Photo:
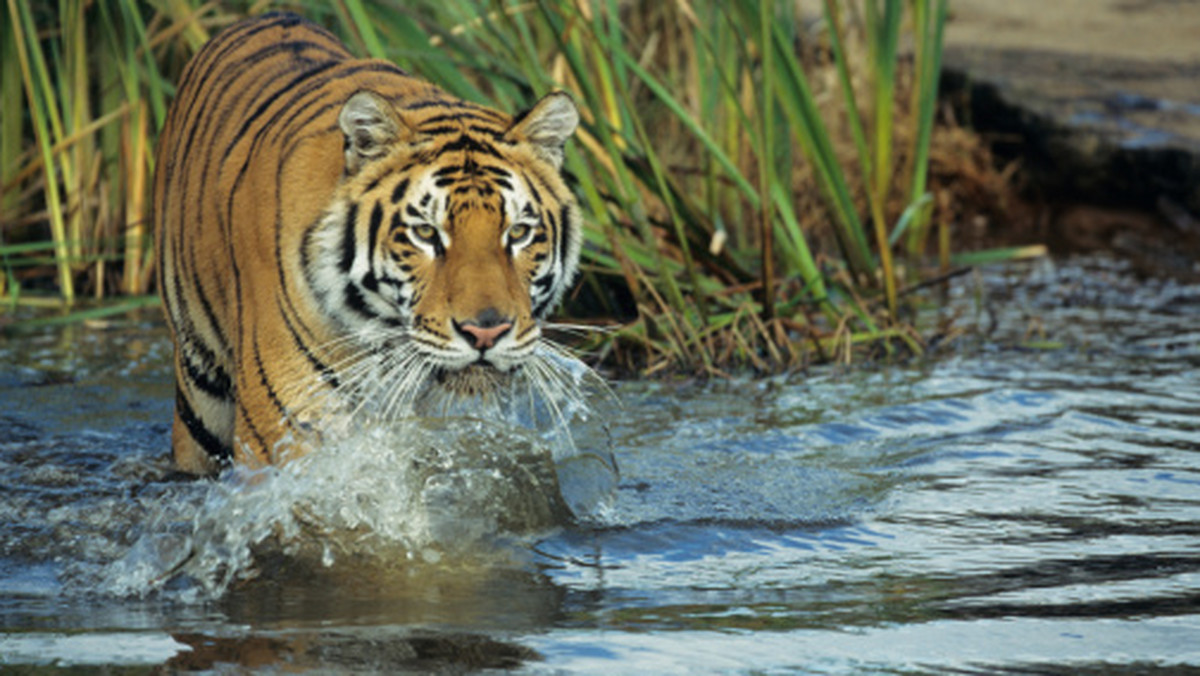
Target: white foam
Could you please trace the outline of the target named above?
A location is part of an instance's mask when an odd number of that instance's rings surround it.
[[[262,575],[262,561],[280,556],[330,568],[345,563],[391,566],[407,562],[437,563],[447,557],[488,557],[500,539],[537,536],[579,517],[603,511],[616,488],[616,474],[606,435],[585,421],[573,435],[562,422],[568,411],[549,412],[545,406],[513,398],[481,417],[416,418],[389,424],[376,423],[324,438],[318,451],[280,465],[256,470],[237,468],[216,481],[184,485],[157,499],[132,546],[116,562],[78,578],[75,586],[109,595],[138,596],[161,593],[187,602],[219,597],[233,584]],[[568,424],[587,408],[575,403]],[[551,414],[559,424],[539,428]]]

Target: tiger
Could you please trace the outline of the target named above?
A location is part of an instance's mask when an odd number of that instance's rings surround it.
[[[313,451],[312,443],[331,407],[349,411],[392,406],[399,389],[410,401],[431,388],[469,394],[505,386],[505,377],[526,368],[539,368],[544,322],[560,303],[579,270],[582,218],[564,169],[565,148],[581,118],[572,96],[562,91],[548,93],[524,113],[511,115],[459,98],[385,60],[356,58],[333,33],[295,14],[276,12],[242,20],[218,32],[186,64],[158,141],[151,213],[156,233],[157,279],[174,348],[175,397],[171,441],[174,463],[183,472],[209,476],[231,466],[265,467]]]

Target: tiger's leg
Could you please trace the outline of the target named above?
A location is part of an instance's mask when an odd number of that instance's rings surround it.
[[[172,433],[172,446],[175,463],[181,471],[203,475],[214,474],[232,461],[233,395],[232,387],[214,387],[212,378],[202,378],[195,366],[187,363],[187,341],[181,341],[177,348],[175,358],[176,385],[175,412]]]
[[[233,424],[235,462],[253,467],[284,462],[311,452],[319,442],[324,428],[335,426],[327,414],[327,387],[321,375],[323,368],[315,353],[305,349],[298,334],[294,333],[285,319],[274,321],[259,320],[253,327],[242,332],[237,356],[236,401]],[[266,314],[250,308],[247,313],[260,319]],[[320,342],[323,337],[308,336]]]

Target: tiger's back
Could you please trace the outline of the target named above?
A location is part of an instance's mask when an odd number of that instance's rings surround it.
[[[520,119],[457,99],[383,61],[355,59],[333,35],[292,14],[270,14],[234,25],[209,42],[188,64],[160,140],[154,195],[160,286],[176,345],[176,408],[172,447],[179,467],[204,474],[233,461],[272,463],[297,430],[320,423],[322,394],[335,393],[355,408],[354,398],[366,396],[361,375],[377,359],[379,369],[408,369],[393,378],[436,380],[477,369],[511,372],[529,358],[539,337],[538,322],[557,303],[576,268],[580,240],[578,210],[559,173],[563,144],[578,122],[568,97],[551,95]]]

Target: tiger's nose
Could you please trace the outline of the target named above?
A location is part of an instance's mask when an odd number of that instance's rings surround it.
[[[478,349],[485,350],[494,346],[495,342],[511,330],[513,324],[510,318],[503,317],[495,308],[488,308],[474,318],[460,322],[454,320],[454,328]]]

